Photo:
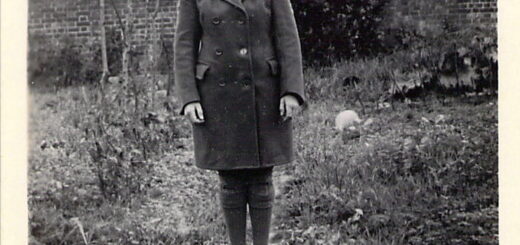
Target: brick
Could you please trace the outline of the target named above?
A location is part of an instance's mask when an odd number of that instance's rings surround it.
[[[81,22],[85,22],[89,20],[88,16],[84,15],[80,15],[79,17],[78,15],[78,21]]]
[[[79,22],[75,24],[78,26],[89,26],[92,24],[89,22]]]
[[[91,13],[90,12],[89,10],[81,10],[83,11],[78,11],[76,14],[76,15],[81,17],[82,16],[87,16]]]

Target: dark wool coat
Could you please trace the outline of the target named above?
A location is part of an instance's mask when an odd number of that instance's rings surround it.
[[[295,95],[302,104],[304,100],[302,66],[300,44],[292,9],[289,0],[179,0],[174,49],[175,77],[176,89],[182,105],[181,115],[187,103],[199,101],[204,111],[205,124],[193,124],[193,130],[196,165],[201,168],[219,170],[266,167],[287,163],[293,160],[292,128],[290,119],[284,122],[280,116],[279,105],[281,97],[286,94]]]

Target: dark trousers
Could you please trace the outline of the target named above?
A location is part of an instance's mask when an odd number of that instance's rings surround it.
[[[272,209],[272,205],[274,197],[274,190],[272,182],[272,166],[271,168],[219,171],[220,183],[220,199],[225,218],[229,236],[232,245],[245,245],[246,231],[247,207],[249,207],[249,212],[253,233],[253,245],[267,245],[268,243]]]

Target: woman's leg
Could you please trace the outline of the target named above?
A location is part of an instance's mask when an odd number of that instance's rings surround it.
[[[246,245],[246,238],[247,200],[247,189],[242,180],[232,173],[227,171],[219,171],[219,176],[221,181],[220,192],[220,200],[226,224],[231,245]]]
[[[249,209],[251,221],[253,233],[253,245],[266,245],[268,244],[270,229],[271,218],[272,212],[272,208],[251,208]]]
[[[248,189],[248,196],[249,210],[253,233],[253,245],[268,245],[272,211],[272,206],[274,198],[274,188],[272,182],[272,167],[270,170],[262,172],[260,175],[253,177]]]
[[[231,243],[231,245],[246,245],[246,206],[238,208],[224,208],[224,215],[228,231],[228,235]]]

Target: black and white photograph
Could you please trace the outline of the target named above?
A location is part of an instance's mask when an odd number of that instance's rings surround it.
[[[499,0],[27,0],[25,73],[27,90],[26,245],[163,244],[216,245],[304,245],[499,244],[499,97],[499,64]]]

